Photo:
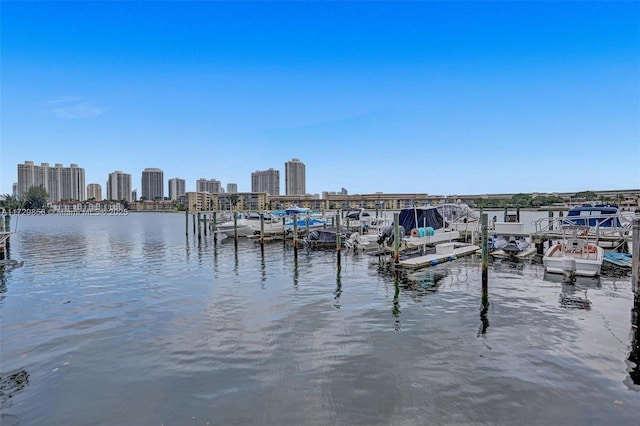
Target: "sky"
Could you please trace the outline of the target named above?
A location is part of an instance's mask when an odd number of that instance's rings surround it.
[[[2,1],[0,5],[0,194],[11,193],[19,162],[77,164],[85,169],[85,182],[105,185],[109,173],[119,170],[132,174],[132,186],[140,191],[141,171],[152,166],[163,169],[165,182],[174,177],[186,179],[187,191],[194,191],[196,179],[203,178],[238,184],[238,191],[251,191],[251,172],[272,168],[280,170],[280,191],[284,195],[284,163],[298,157],[306,166],[306,190],[312,194],[347,189],[349,194],[392,193],[464,194],[543,193],[640,188],[640,2],[432,1],[290,1],[286,2],[160,1],[54,2]]]

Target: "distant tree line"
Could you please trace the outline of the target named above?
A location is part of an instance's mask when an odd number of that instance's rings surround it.
[[[535,208],[545,206],[551,206],[567,203],[564,199],[557,196],[541,196],[533,197],[528,194],[520,193],[512,196],[511,199],[489,199],[479,198],[474,201],[476,208],[497,208],[512,207]],[[571,197],[571,202],[584,202],[582,203],[596,202],[605,204],[608,203],[619,203],[625,200],[621,194],[615,198],[599,196],[593,191],[583,191],[577,193]]]

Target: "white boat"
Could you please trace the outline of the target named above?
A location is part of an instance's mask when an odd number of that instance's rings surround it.
[[[567,238],[563,238],[562,242],[559,242],[550,246],[543,256],[543,263],[546,272],[560,274],[562,274],[569,278],[574,278],[577,276],[584,276],[591,277],[600,275],[602,265],[604,257],[604,249],[596,244],[592,244],[585,240],[577,237],[578,233],[582,232],[584,227],[576,226],[570,229],[572,233],[571,237]]]
[[[237,213],[236,220],[231,219],[223,222],[216,225],[216,232],[232,237],[236,232],[238,237],[248,237],[260,232],[261,226],[260,217],[262,216],[265,233],[282,233],[284,229],[280,220],[275,216],[268,212],[259,213],[255,212]]]

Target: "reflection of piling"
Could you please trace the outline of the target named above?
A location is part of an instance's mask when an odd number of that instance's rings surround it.
[[[640,217],[636,216],[633,221],[632,238],[632,277],[633,281],[632,284],[634,293],[636,296],[640,296]]]
[[[483,294],[488,291],[488,214],[484,213],[481,218],[482,244],[482,286]]]
[[[399,227],[399,213],[395,212],[397,213],[394,213],[394,223],[393,227],[394,231],[394,263],[397,264],[399,263],[400,234]]]
[[[634,296],[634,305],[631,314],[632,323],[631,348],[628,359],[635,366],[629,371],[629,375],[634,385],[640,385],[640,296],[636,293]]]

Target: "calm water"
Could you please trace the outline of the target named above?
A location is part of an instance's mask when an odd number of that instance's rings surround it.
[[[640,388],[631,377],[639,374],[628,360],[633,338],[631,277],[605,276],[570,286],[544,275],[542,264],[495,262],[489,268],[489,309],[482,315],[480,261],[474,256],[409,274],[398,280],[381,270],[369,255],[344,253],[339,274],[334,251],[297,253],[279,243],[267,245],[263,253],[254,242],[226,240],[215,245],[211,238],[185,238],[184,215],[144,213],[120,217],[19,217],[10,255],[25,264],[0,276],[1,353],[1,425],[480,425],[568,425],[640,425]]]

